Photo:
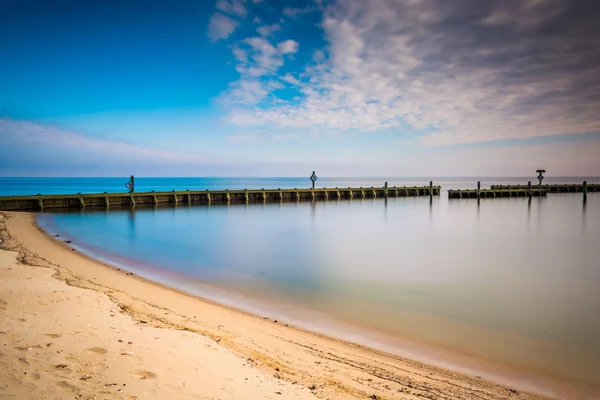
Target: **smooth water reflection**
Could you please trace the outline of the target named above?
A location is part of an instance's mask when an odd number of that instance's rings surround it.
[[[585,205],[580,194],[554,194],[544,198],[449,200],[444,196],[414,198],[237,205],[220,205],[122,211],[42,214],[39,222],[48,230],[66,235],[88,252],[97,256],[107,252],[131,266],[135,260],[140,275],[151,266],[205,282],[246,295],[242,308],[251,308],[252,301],[261,302],[263,313],[292,313],[300,309],[331,320],[384,333],[392,337],[407,337],[516,366],[523,366],[563,377],[598,384],[600,375],[600,274],[598,246],[600,239],[600,194],[589,194]],[[169,284],[168,275],[153,275]]]

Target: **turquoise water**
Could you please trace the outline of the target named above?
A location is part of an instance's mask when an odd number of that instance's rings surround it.
[[[547,198],[519,199],[447,200],[446,189],[476,187],[476,179],[441,178],[433,181],[442,185],[441,197],[400,198],[267,204],[201,206],[148,209],[39,214],[39,223],[49,232],[73,241],[72,246],[93,256],[171,286],[247,310],[417,358],[403,342],[415,341],[468,356],[484,358],[523,371],[555,377],[592,391],[600,388],[600,254],[600,194],[591,193],[584,205],[581,194],[551,194]],[[138,190],[301,187],[308,179],[209,179],[137,178]],[[105,178],[97,180],[46,180],[12,184],[13,192],[38,193],[122,191],[119,185],[128,179]],[[423,180],[399,178],[321,179],[318,186],[381,186],[383,179],[394,185],[427,184]],[[482,179],[482,188],[497,183],[527,183],[525,178]],[[581,183],[582,177],[557,181]]]

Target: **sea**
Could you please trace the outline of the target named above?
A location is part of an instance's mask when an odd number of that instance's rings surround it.
[[[484,188],[494,184],[517,184],[538,183],[535,177],[476,177],[412,178],[398,177],[342,178],[318,177],[317,187],[352,187],[429,185],[429,180],[443,188],[439,196],[244,204],[221,204],[111,210],[84,209],[73,212],[45,212],[37,214],[39,225],[58,240],[72,240],[72,246],[94,258],[171,287],[265,317],[397,354],[557,398],[600,399],[600,193],[589,193],[585,203],[581,193],[553,194],[539,198],[448,199],[447,189]],[[163,178],[135,177],[135,191],[285,188],[310,187],[309,178]],[[130,177],[116,178],[0,178],[0,195],[123,192]],[[543,183],[600,183],[600,177],[547,177]]]

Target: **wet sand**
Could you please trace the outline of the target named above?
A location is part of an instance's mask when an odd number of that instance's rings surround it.
[[[51,398],[107,398],[122,399],[215,398],[219,399],[304,398],[352,399],[356,398],[419,399],[539,399],[539,397],[483,380],[477,377],[464,375],[353,344],[304,331],[278,322],[251,315],[184,294],[90,259],[45,235],[35,224],[31,214],[4,213],[0,218],[0,348],[0,398],[38,399]]]

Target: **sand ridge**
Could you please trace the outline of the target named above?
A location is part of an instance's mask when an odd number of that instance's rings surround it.
[[[48,238],[35,224],[31,215],[22,213],[5,213],[0,223],[0,300],[0,398],[113,398],[124,399],[211,398],[217,399],[308,398],[346,399],[360,398],[389,399],[535,399],[539,397],[491,383],[476,377],[470,377],[345,342],[313,334],[269,320],[243,313],[169,289],[81,256],[75,251]]]

